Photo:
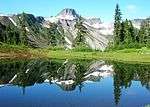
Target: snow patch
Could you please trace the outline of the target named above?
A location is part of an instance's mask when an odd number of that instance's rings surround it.
[[[6,16],[6,15],[1,13],[0,16]]]
[[[77,18],[71,15],[60,15],[56,17],[57,19],[70,20],[75,20]]]
[[[74,83],[74,81],[72,80],[64,80],[66,81],[55,82],[60,85],[63,84],[70,85]]]
[[[51,82],[47,79],[43,82],[47,83]]]
[[[45,17],[44,20],[52,23],[57,23],[58,21],[59,20],[55,17]]]
[[[86,76],[85,78],[87,78],[91,76],[100,77],[104,77],[105,78],[111,76],[112,76],[112,72],[101,72],[97,71],[95,72],[94,72]]]
[[[57,79],[53,80],[50,82],[61,85],[64,84],[69,85],[74,83],[74,81],[72,80],[68,80],[60,81]],[[48,83],[51,81],[47,79],[43,82]]]
[[[47,83],[52,82],[50,83],[55,83],[59,80],[58,79],[52,80],[51,81],[47,79],[43,82]]]
[[[11,83],[12,83],[17,76],[17,74],[8,82]]]
[[[115,71],[113,69],[113,65],[103,65],[103,66],[97,69],[97,70],[102,71]]]
[[[10,19],[12,23],[16,26],[17,26],[16,22],[10,17],[9,16],[9,21]]]
[[[27,69],[25,73],[28,73],[29,71],[29,69]]]
[[[6,86],[4,85],[0,85],[0,88]]]
[[[85,81],[83,82],[85,83],[95,83],[93,81],[87,80]]]
[[[71,45],[72,45],[72,43],[66,36],[64,37],[67,43]]]
[[[28,31],[29,33],[29,31],[28,27],[25,27],[26,31]]]

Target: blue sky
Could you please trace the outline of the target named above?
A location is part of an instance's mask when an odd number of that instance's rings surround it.
[[[132,19],[137,18],[144,18],[150,16],[150,12],[149,14],[150,8],[150,0],[0,0],[0,13],[9,14],[20,13],[24,11],[24,12],[31,13],[37,16],[54,16],[58,14],[62,9],[67,8],[74,8],[78,13],[84,17],[98,17],[102,19],[102,21],[112,21],[113,19],[114,11],[116,3],[119,3],[121,9],[123,14],[123,17],[126,18]]]

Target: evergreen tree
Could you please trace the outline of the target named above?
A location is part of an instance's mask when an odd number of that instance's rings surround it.
[[[143,22],[141,26],[138,37],[139,37],[139,43],[143,45],[141,46],[149,46],[150,40],[150,20],[148,19],[147,19],[144,21]]]
[[[4,41],[6,34],[5,29],[6,31],[6,27],[0,23],[0,42],[4,42]]]
[[[134,28],[131,21],[130,21],[126,19],[125,21],[121,22],[121,27],[119,33],[120,33],[118,37],[118,39],[117,39],[119,44],[115,44],[115,47],[120,45],[124,46],[128,48],[128,47],[135,46],[133,45],[136,41],[136,37]]]
[[[127,46],[130,46],[128,45],[132,42],[132,38],[131,35],[132,35],[130,31],[130,27],[129,22],[126,18],[125,24],[125,28],[124,26],[125,30],[125,40],[124,41]]]
[[[121,42],[122,45],[124,43],[125,35],[125,22],[122,22],[121,25],[120,36],[121,34],[120,39],[119,41]]]
[[[20,32],[16,29],[14,33],[15,37],[14,36],[15,42],[15,44],[18,45],[21,43]]]
[[[85,43],[85,37],[88,33],[87,29],[84,25],[83,27],[83,20],[81,16],[80,15],[79,21],[75,24],[75,28],[77,28],[78,29],[77,36],[75,40],[75,43],[74,44],[78,46],[79,45],[84,45]]]
[[[135,31],[134,27],[131,21],[129,20],[128,24],[129,22],[129,29],[130,35],[132,39],[132,42],[135,43],[136,42],[136,38]]]
[[[65,35],[63,34],[65,34],[64,30],[62,26],[58,26],[58,32],[62,32],[60,33],[62,34],[59,33],[59,34],[61,37],[57,39],[60,39],[59,43],[64,46],[65,42],[66,43],[65,39]]]
[[[20,22],[21,30],[20,34],[21,38],[21,44],[27,45],[28,44],[27,39],[27,33],[26,28],[25,15],[26,15],[23,11],[22,16],[21,18],[18,18]]]
[[[150,28],[149,26],[148,30],[147,43],[147,47],[150,47]]]
[[[145,30],[145,44],[147,47],[150,46],[149,42],[150,44],[150,19],[146,19]]]
[[[121,79],[120,81],[119,75],[115,75],[114,78],[114,100],[116,105],[118,105],[120,101],[121,93],[121,88],[120,83],[121,85]]]
[[[13,26],[9,25],[6,27],[6,37],[7,37],[5,42],[9,44],[15,44],[15,30]]]
[[[121,32],[121,11],[118,4],[116,6],[115,12],[115,16],[114,29],[114,45],[116,45],[120,44],[120,38],[122,38],[121,35],[122,37]]]
[[[51,27],[47,30],[49,30],[50,40],[50,45],[55,46],[57,45],[57,38],[56,38],[59,34],[59,32],[57,32],[57,25],[52,23],[50,25]]]

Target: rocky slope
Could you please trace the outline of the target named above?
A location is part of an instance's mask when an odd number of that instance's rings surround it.
[[[68,9],[68,8],[63,10],[54,17],[45,18],[43,17],[35,17],[35,16],[31,14],[27,14],[23,13],[24,14],[10,15],[1,15],[0,18],[0,22],[2,25],[9,26],[9,25],[17,27],[19,29],[21,28],[22,24],[22,22],[20,21],[24,20],[26,30],[28,34],[27,33],[28,38],[28,42],[34,47],[46,47],[52,44],[50,42],[51,35],[49,32],[49,30],[52,26],[52,24],[55,24],[55,32],[59,33],[59,38],[58,35],[55,35],[56,38],[55,38],[57,42],[56,45],[63,45],[67,48],[72,49],[74,41],[77,36],[77,32],[78,30],[79,29],[75,28],[75,25],[79,19],[80,15],[76,13],[77,12],[73,9]],[[88,33],[85,38],[86,40],[87,45],[91,48],[94,49],[104,50],[106,47],[108,43],[112,38],[113,27],[112,24],[108,24],[102,23],[100,19],[99,18],[95,18],[89,19],[83,18],[84,22],[83,21],[83,26],[84,26],[88,29]],[[62,41],[63,38],[64,40],[64,44],[61,44],[60,41]]]
[[[86,42],[89,47],[93,49],[102,50],[104,50],[108,44],[108,43],[112,38],[113,31],[113,27],[111,23],[107,24],[106,23],[102,23],[100,19],[98,18],[93,18],[89,19],[83,18],[84,21],[83,24],[88,30],[88,33],[85,38],[86,38]],[[79,19],[79,16],[74,9],[65,9],[61,11],[57,16],[47,19],[47,21],[52,22],[54,22],[60,25],[64,30],[65,40],[67,44],[66,46],[71,49],[73,45],[73,42],[77,36],[77,28],[76,30],[75,25]]]

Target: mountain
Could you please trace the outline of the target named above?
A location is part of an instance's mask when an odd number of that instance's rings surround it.
[[[57,45],[61,44],[63,40],[61,39],[64,38],[60,36],[63,36],[59,33],[58,29],[59,29],[57,25],[53,23],[52,23],[48,25],[52,27],[51,28],[47,28],[43,26],[43,22],[45,22],[45,21],[44,17],[35,17],[34,15],[25,13],[23,13],[21,14],[14,15],[8,16],[0,16],[0,23],[6,27],[9,30],[9,26],[12,30],[13,28],[17,29],[17,30],[19,37],[16,38],[18,38],[19,38],[20,42],[21,43],[24,37],[23,38],[23,34],[24,32],[27,37],[25,38],[27,42],[27,44],[28,44],[33,47],[38,47],[42,48],[46,47],[50,45]],[[8,38],[10,38],[13,36],[6,33],[5,36],[7,35]],[[10,41],[6,41],[7,43]],[[9,31],[5,31],[8,32],[10,32]]]
[[[1,24],[6,25],[4,26],[13,25],[13,22],[12,22],[10,17],[6,16],[0,16],[0,20]]]
[[[87,19],[82,17],[83,21],[83,26],[87,28],[88,32],[88,33],[85,38],[86,42],[86,43],[90,48],[98,50],[104,50],[107,46],[109,41],[112,39],[113,29],[112,23],[107,23],[109,24],[104,23],[103,24],[99,18],[95,18]],[[77,33],[78,29],[74,27],[78,21],[80,16],[78,15],[74,9],[67,9],[69,8],[62,10],[58,15],[54,17],[50,17],[49,19],[46,19],[47,21],[52,23],[56,23],[62,27],[63,28],[65,37],[66,45],[67,48],[72,49],[74,41],[75,40],[77,36]]]
[[[18,29],[18,31],[22,31],[22,27],[24,27],[26,31],[27,39],[28,44],[29,44],[33,47],[41,47],[41,48],[53,45],[61,45],[65,47],[66,48],[72,49],[74,45],[74,42],[77,36],[78,30],[75,26],[78,21],[79,21],[80,15],[73,9],[65,8],[67,9],[64,9],[59,13],[56,15],[57,16],[45,18],[40,16],[36,17],[34,15],[25,13],[14,15],[6,15],[8,16],[1,15],[0,18],[0,23],[5,26],[7,27],[8,26],[14,27]],[[113,26],[110,24],[102,23],[100,19],[99,18],[95,18],[87,19],[82,17],[83,21],[83,26],[87,28],[88,33],[87,34],[84,38],[87,45],[89,47],[93,49],[99,50],[103,50],[107,47],[108,43],[112,38]],[[24,37],[20,36],[20,39]]]
[[[74,26],[82,19],[82,26],[87,29],[86,30],[86,35],[84,35],[84,41],[87,47],[88,47],[95,50],[100,50],[104,51],[110,41],[112,41],[113,37],[113,23],[108,23],[102,22],[100,18],[91,18],[89,19],[82,17],[73,9],[65,8],[67,9],[64,9],[59,13],[55,16],[51,17],[33,16],[35,15],[25,13],[13,15],[0,15],[0,38],[2,38],[1,42],[3,42],[4,36],[10,38],[18,38],[18,41],[14,43],[18,44],[23,42],[23,37],[31,47],[37,47],[44,48],[50,46],[62,46],[65,48],[70,49],[74,48],[75,41],[78,35],[78,33],[80,29]],[[134,26],[135,27],[139,29],[144,19],[136,19],[132,21],[132,22]],[[1,34],[3,30],[4,32],[3,33],[8,32],[6,31],[9,27],[15,31],[14,36],[14,37],[10,35],[6,34]],[[16,35],[16,32],[17,33],[17,37]],[[23,36],[27,35],[26,36],[26,37]],[[9,41],[4,41],[7,42]]]
[[[62,19],[67,20],[74,20],[79,18],[79,16],[74,9],[65,8],[67,9],[63,9],[56,17],[59,19],[61,19],[64,20]]]
[[[140,29],[141,25],[144,20],[145,19],[136,19],[132,20],[132,23],[135,28]]]

